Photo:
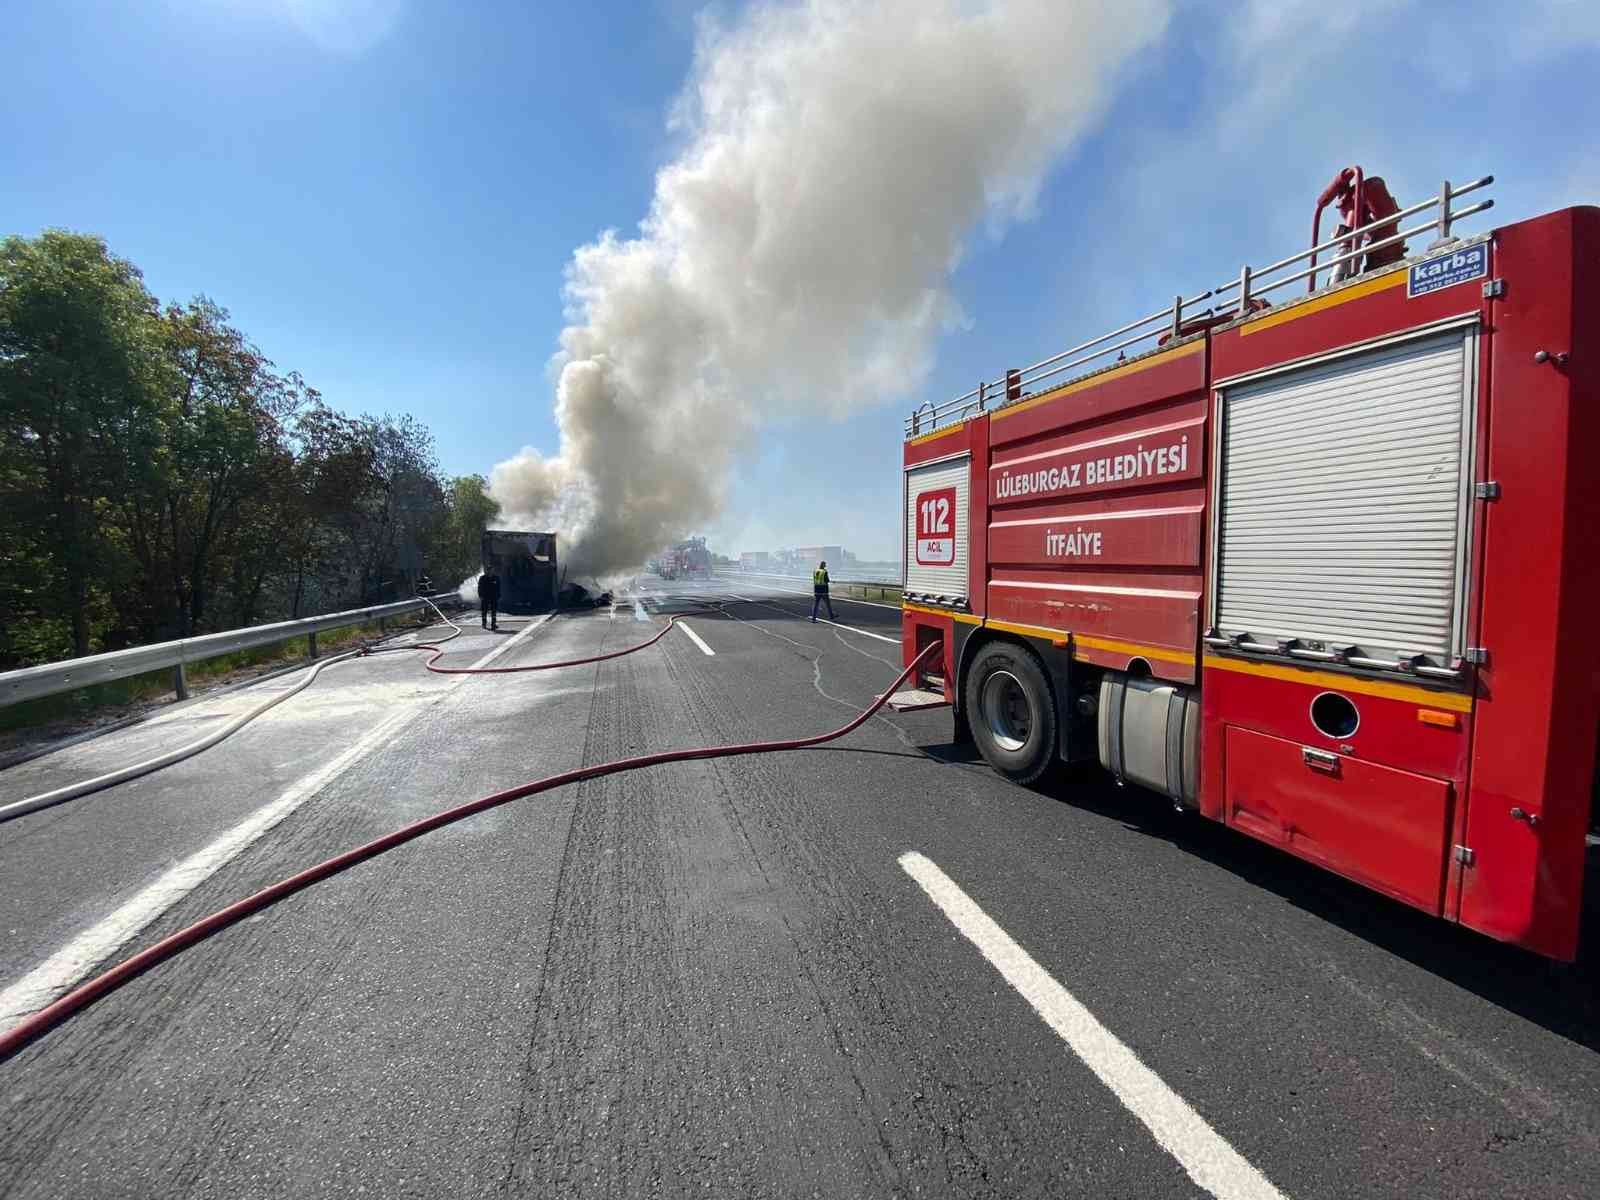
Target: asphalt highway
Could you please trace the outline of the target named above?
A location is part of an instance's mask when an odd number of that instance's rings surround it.
[[[145,975],[0,1067],[0,1197],[580,1196],[1595,1197],[1600,1187],[1600,1027],[1593,952],[1576,968],[1557,967],[1417,914],[1222,829],[1170,813],[1156,798],[1078,774],[1027,790],[1003,783],[952,738],[948,711],[885,712],[840,742],[801,752],[655,767],[526,799],[447,828],[290,899]],[[652,635],[672,611],[697,611],[653,648],[597,665],[529,675],[439,677],[403,653],[345,663],[220,746],[160,774],[0,826],[0,1029],[85,975],[289,873],[425,815],[538,776],[652,750],[797,736],[841,726],[900,670],[897,609],[837,599],[838,624],[809,622],[809,598],[786,590],[645,582],[639,604],[466,630],[445,661],[513,666],[617,649]],[[1,804],[181,743],[289,681],[283,678],[169,713],[0,773]]]

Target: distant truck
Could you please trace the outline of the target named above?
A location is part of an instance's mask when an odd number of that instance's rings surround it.
[[[710,578],[712,565],[710,553],[702,536],[677,543],[661,552],[652,562],[655,573],[665,580],[674,580],[680,578]]]
[[[550,611],[556,607],[559,581],[557,558],[557,538],[556,533],[506,530],[485,530],[482,536],[482,562],[487,568],[492,566],[501,579],[500,611],[515,614],[527,614]]]

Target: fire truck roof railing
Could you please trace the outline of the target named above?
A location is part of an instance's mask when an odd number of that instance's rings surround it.
[[[1238,277],[1185,300],[1180,294],[1165,308],[995,380],[982,382],[970,392],[938,404],[924,402],[905,421],[906,437],[920,436],[1073,381],[1056,377],[1161,336],[1181,336],[1186,323],[1234,317],[1249,312],[1253,300],[1301,280],[1309,280],[1311,290],[1316,291],[1318,274],[1328,272],[1327,284],[1344,279],[1340,268],[1371,252],[1435,229],[1440,234],[1426,252],[1434,253],[1453,240],[1451,230],[1454,223],[1493,207],[1493,199],[1485,199],[1463,208],[1452,208],[1453,200],[1494,183],[1494,176],[1488,175],[1457,187],[1444,180],[1436,196],[1342,233],[1262,268],[1242,267]],[[1427,220],[1361,245],[1361,238],[1395,226],[1408,217],[1435,209]],[[1115,363],[1100,363],[1081,373],[1081,378]],[[1278,274],[1309,259],[1311,265],[1289,274]],[[1333,257],[1319,262],[1317,256],[1331,249],[1343,250]],[[1055,380],[1043,389],[1037,386],[1047,380]],[[1203,308],[1195,307],[1209,300],[1213,303]]]

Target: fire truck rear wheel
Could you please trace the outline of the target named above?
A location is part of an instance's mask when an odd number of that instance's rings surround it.
[[[972,734],[983,757],[995,771],[1013,782],[1024,784],[1035,782],[1053,763],[1057,743],[1058,721],[1053,694],[1041,665],[1031,653],[1010,643],[994,642],[980,650],[968,671],[965,687],[965,707]]]

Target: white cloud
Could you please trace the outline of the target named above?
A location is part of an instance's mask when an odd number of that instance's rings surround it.
[[[402,0],[278,0],[288,18],[320,48],[333,53],[352,55],[364,52],[388,35],[394,28],[402,12]]]

